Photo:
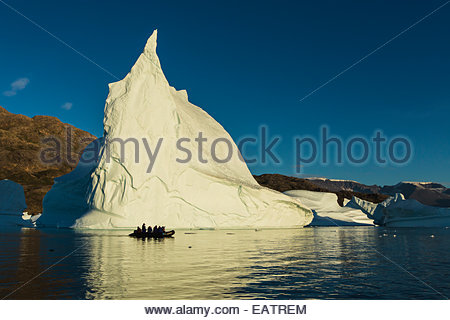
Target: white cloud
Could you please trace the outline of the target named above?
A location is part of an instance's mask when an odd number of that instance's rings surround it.
[[[12,90],[8,90],[8,91],[3,92],[3,95],[8,97],[13,96],[17,94],[17,92]]]
[[[61,107],[62,109],[67,110],[71,110],[73,105],[71,102],[68,102],[64,103]]]
[[[23,90],[28,84],[30,80],[27,78],[20,78],[12,83],[11,86],[12,90],[15,91]]]
[[[8,97],[16,95],[18,91],[20,91],[26,88],[30,81],[28,78],[20,78],[15,81],[11,83],[11,89],[3,92],[3,95]]]

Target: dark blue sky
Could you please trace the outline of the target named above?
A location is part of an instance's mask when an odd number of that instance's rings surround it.
[[[450,185],[450,131],[447,124],[450,114],[450,4],[446,6],[305,100],[301,98],[445,2],[440,0],[414,1],[216,1],[48,1],[2,0],[42,26],[119,78],[124,77],[136,60],[153,29],[158,28],[158,52],[166,77],[176,89],[187,89],[191,102],[201,107],[221,123],[236,140],[247,135],[257,135],[259,126],[268,125],[271,134],[281,136],[282,140],[276,149],[282,160],[282,164],[250,165],[253,173],[277,172],[294,176],[293,137],[309,135],[318,138],[321,125],[327,125],[332,135],[340,136],[345,140],[355,136],[371,137],[376,129],[381,129],[387,137],[406,136],[413,142],[414,158],[405,166],[378,166],[372,158],[364,165],[314,165],[302,169],[305,175],[357,180],[366,183],[391,184],[403,180],[435,181]],[[56,40],[0,2],[0,105],[12,112],[32,116],[38,114],[52,115],[98,136],[102,134],[103,109],[108,83],[116,81],[113,77]],[[11,83],[21,78],[29,78],[29,83],[20,82],[11,89]]]

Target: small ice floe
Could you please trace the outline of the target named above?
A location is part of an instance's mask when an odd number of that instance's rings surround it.
[[[42,214],[40,213],[35,215],[31,215],[27,213],[29,212],[23,212],[22,218],[23,220],[28,222],[31,223],[32,226],[36,227],[36,221],[40,218]]]

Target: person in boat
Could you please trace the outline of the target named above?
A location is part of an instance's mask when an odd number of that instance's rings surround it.
[[[152,228],[153,227],[149,226],[147,232],[147,234],[149,237],[152,236]]]
[[[158,237],[162,237],[163,235],[163,230],[161,226],[159,226],[158,229]]]
[[[165,226],[162,226],[162,234],[164,235],[166,231],[165,230]]]
[[[142,228],[142,233],[146,234],[145,233],[147,232],[145,223],[143,223]]]
[[[157,233],[158,228],[156,224],[153,229],[152,236],[156,237],[158,232]]]
[[[135,230],[136,234],[141,234],[142,232],[141,228],[140,228],[138,225],[137,230]]]

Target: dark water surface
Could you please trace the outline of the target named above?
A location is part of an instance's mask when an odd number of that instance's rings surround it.
[[[0,230],[0,298],[15,299],[312,299],[443,299],[450,296],[450,229],[389,229],[369,227],[317,227],[312,228],[281,230],[238,230],[192,231],[178,230],[174,239],[152,240],[141,240],[129,238],[126,231],[80,231],[49,229]]]

